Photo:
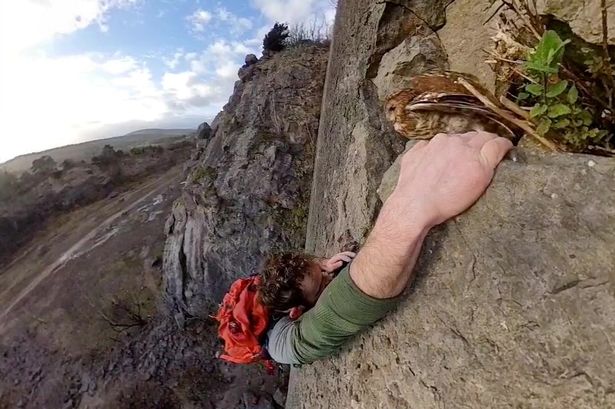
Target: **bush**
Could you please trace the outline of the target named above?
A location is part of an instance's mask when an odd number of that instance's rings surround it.
[[[61,164],[61,169],[65,171],[73,168],[77,166],[78,164],[77,162],[71,159],[65,159]]]
[[[165,149],[161,146],[157,145],[146,145],[148,146],[144,146],[134,147],[130,149],[130,154],[134,156],[145,155],[143,154],[159,155],[163,153]]]
[[[263,42],[263,50],[266,51],[278,52],[284,49],[286,45],[286,39],[288,38],[289,34],[288,26],[285,24],[276,22],[271,30],[265,36]]]
[[[288,37],[285,43],[289,46],[299,45],[303,43],[315,43],[328,45],[330,42],[331,32],[331,28],[327,23],[324,18],[314,18],[310,23],[302,23],[294,25],[290,28]]]
[[[3,170],[0,174],[0,200],[10,199],[9,198],[16,194],[17,189],[18,181],[17,177],[13,174]]]
[[[36,174],[48,175],[56,171],[57,169],[56,167],[57,165],[55,161],[51,156],[45,155],[33,161],[31,168],[32,172]]]
[[[99,166],[104,167],[117,162],[118,159],[123,155],[123,151],[117,151],[110,145],[105,145],[102,150],[101,154],[97,156],[92,156],[92,163]]]

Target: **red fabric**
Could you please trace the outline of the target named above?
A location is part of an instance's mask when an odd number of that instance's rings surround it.
[[[257,298],[257,287],[260,282],[259,275],[247,278],[235,280],[229,291],[225,296],[218,312],[214,318],[219,322],[218,335],[224,342],[224,354],[220,356],[223,359],[234,363],[243,364],[262,361],[269,370],[273,369],[273,364],[265,358],[265,352],[261,344],[261,340],[269,324],[269,310]]]

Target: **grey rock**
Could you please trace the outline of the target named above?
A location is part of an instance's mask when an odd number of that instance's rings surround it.
[[[249,66],[242,66],[238,71],[238,76],[241,82],[245,82],[251,80],[254,75],[255,71],[255,66],[251,65]]]
[[[234,94],[212,123],[215,132],[196,162],[190,168],[182,198],[176,202],[166,225],[167,238],[163,258],[163,283],[166,303],[181,325],[183,315],[206,317],[214,312],[229,286],[236,279],[256,272],[271,251],[301,248],[304,243],[308,201],[328,49],[317,46],[303,46],[281,52],[251,68],[259,67],[250,80],[236,85]],[[303,149],[291,149],[291,144],[301,144]]]
[[[492,37],[496,34],[498,18],[490,18],[500,5],[500,1],[482,0],[456,0],[446,9],[446,24],[439,30],[437,34],[446,52],[450,66],[450,70],[474,75],[485,88],[493,92],[495,88],[495,74],[489,65],[483,62],[488,58],[485,51],[493,47]]]
[[[408,87],[411,77],[431,70],[441,71],[448,70],[447,57],[442,47],[438,35],[426,26],[419,26],[417,34],[409,37],[396,47],[384,54],[380,62],[378,72],[374,82],[377,86],[379,98],[383,101],[396,92]]]
[[[253,54],[247,54],[245,57],[245,65],[248,66],[255,64],[258,62],[258,58]]]
[[[212,129],[208,123],[206,122],[202,122],[197,129],[197,135],[198,139],[210,139],[212,135]]]
[[[538,12],[543,15],[551,15],[564,22],[568,23],[573,32],[588,42],[596,44],[601,44],[603,37],[601,19],[601,0],[537,0],[536,4]],[[607,20],[608,40],[609,44],[615,44],[615,2],[611,0],[606,1],[607,13]]]
[[[416,269],[419,276],[396,311],[349,343],[337,356],[291,371],[286,408],[444,408],[481,407],[600,408],[615,407],[615,354],[613,350],[615,335],[615,252],[615,164],[613,160],[577,155],[539,155],[520,147],[517,161],[504,160],[484,197],[466,213],[431,231]],[[382,117],[381,91],[400,81],[381,82],[385,63],[395,68],[396,58],[404,58],[401,42],[421,42],[409,34],[430,32],[407,10],[411,3],[414,11],[425,10],[434,2],[376,2],[358,0],[339,2],[338,16],[331,53],[332,61],[353,61],[347,64],[331,64],[328,68],[308,224],[306,250],[315,254],[332,253],[347,239],[363,242],[374,221],[383,200],[395,184],[396,170],[387,171],[405,145]]]
[[[338,408],[355,398],[357,407],[372,407],[377,402],[386,402],[385,407],[459,407],[459,401],[470,407],[500,407],[527,405],[544,408],[606,408],[614,405],[615,363],[612,342],[615,308],[614,284],[615,246],[615,161],[580,155],[539,156],[524,152],[524,162],[505,161],[500,166],[493,183],[481,200],[467,212],[431,233],[425,245],[417,269],[418,281],[397,310],[369,331],[355,340],[336,358],[309,366],[293,374],[291,387],[294,404],[287,407]],[[339,371],[346,380],[342,383],[311,383],[310,379],[333,376]],[[352,387],[370,382],[369,390]],[[313,399],[317,391],[323,399]]]
[[[286,394],[281,388],[277,388],[273,396],[273,399],[276,404],[283,408],[285,407],[286,398]]]

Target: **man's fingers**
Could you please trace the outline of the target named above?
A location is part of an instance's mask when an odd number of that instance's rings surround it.
[[[345,251],[338,254],[346,256],[353,258],[356,256],[356,253],[351,251]]]
[[[464,134],[460,134],[459,137],[464,140],[466,144],[475,148],[480,149],[489,141],[499,137],[498,135],[488,132],[480,131],[478,132],[469,132]]]
[[[505,138],[497,137],[497,138],[489,140],[484,144],[480,152],[481,157],[484,162],[492,169],[496,167],[510,149],[512,149],[513,145],[511,141]]]

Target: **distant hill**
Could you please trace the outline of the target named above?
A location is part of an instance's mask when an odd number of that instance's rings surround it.
[[[29,169],[33,161],[45,155],[49,155],[58,163],[68,159],[79,161],[83,160],[88,161],[95,155],[99,155],[104,145],[111,145],[117,150],[129,150],[134,147],[149,145],[164,145],[175,141],[184,136],[190,136],[195,133],[195,129],[142,129],[120,136],[109,138],[94,140],[76,144],[68,145],[39,152],[21,155],[0,165],[0,171],[8,171],[14,173],[21,173]]]

